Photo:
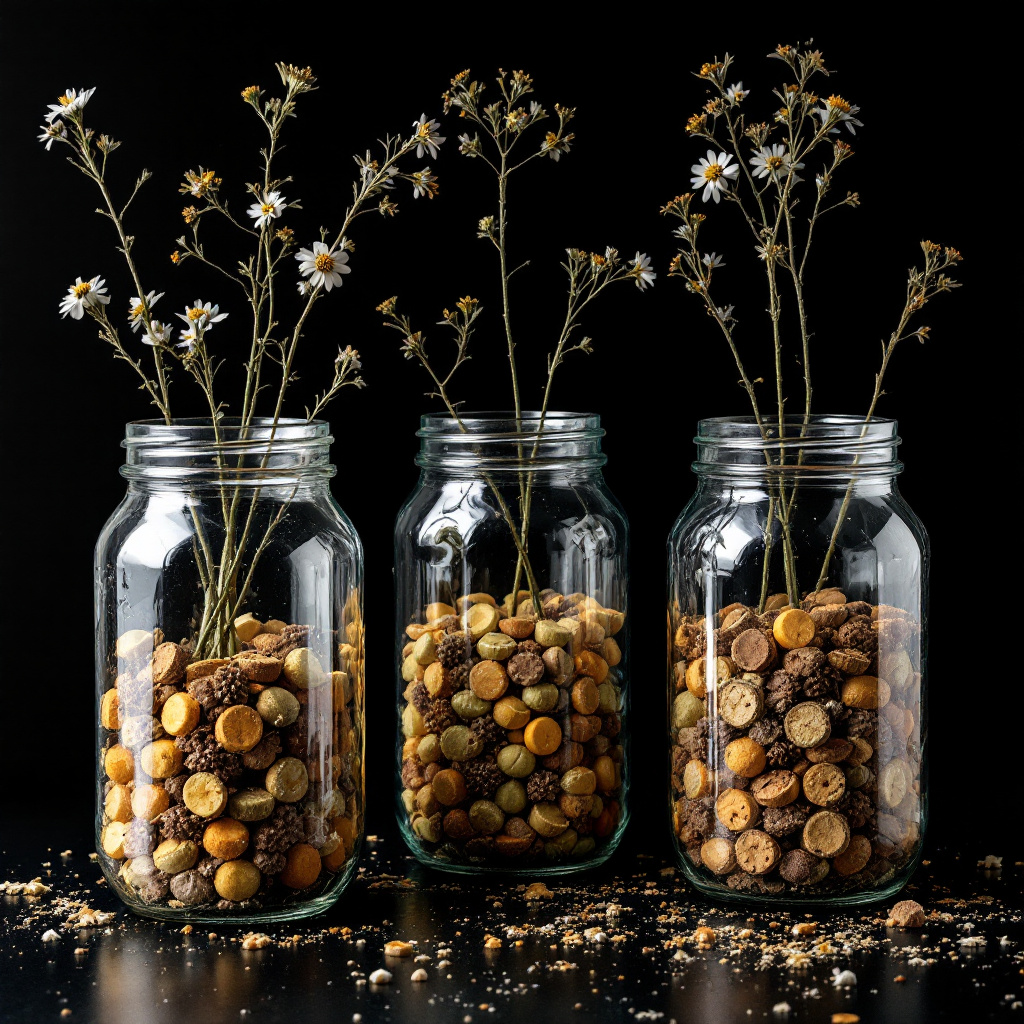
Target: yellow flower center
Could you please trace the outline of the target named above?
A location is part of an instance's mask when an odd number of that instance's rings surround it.
[[[765,166],[771,170],[776,170],[783,165],[783,158],[780,156],[773,155],[765,159]]]
[[[335,261],[332,256],[326,253],[321,253],[316,256],[314,261],[316,269],[322,273],[330,272],[335,267]]]
[[[187,316],[191,321],[195,322],[207,315],[207,310],[202,307],[193,307],[187,311]]]
[[[261,211],[265,216],[273,213],[275,209],[275,204],[265,203],[261,205]]]
[[[849,113],[851,109],[851,105],[842,97],[838,95],[830,95],[827,101],[829,107],[836,108],[845,113]]]
[[[68,106],[74,102],[74,97],[67,95],[63,95],[58,98],[59,103],[64,106]]]
[[[92,287],[90,282],[83,282],[74,286],[73,287],[73,292],[76,298],[81,299],[90,292]]]
[[[139,303],[132,308],[131,312],[131,316],[137,318],[141,317],[145,313],[145,308],[143,304]]]
[[[723,176],[724,172],[722,166],[716,162],[707,166],[704,171],[704,178],[709,182],[716,182]]]
[[[419,126],[417,133],[418,138],[426,139],[430,137],[431,131],[430,127],[428,123],[424,123]]]

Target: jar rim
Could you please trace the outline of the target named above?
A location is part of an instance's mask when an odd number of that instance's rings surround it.
[[[330,427],[328,421],[284,417],[278,418],[276,426],[272,417],[253,417],[246,428],[241,417],[224,417],[214,426],[210,417],[173,417],[170,423],[158,418],[129,421],[125,426],[125,436],[122,446],[126,447],[153,443],[162,445],[179,443],[227,445],[248,443],[254,440],[266,442],[313,440],[320,442],[329,442]]]
[[[594,413],[556,410],[543,413],[539,410],[521,410],[517,421],[515,410],[473,410],[454,418],[449,412],[422,414],[416,437],[438,439],[447,436],[457,438],[472,435],[475,441],[487,440],[504,441],[513,438],[543,436],[546,440],[572,435],[597,439],[604,435],[599,415]]]
[[[708,418],[699,421],[697,436],[693,437],[699,454],[691,469],[699,476],[748,476],[780,471],[821,478],[849,475],[896,475],[904,468],[895,455],[900,441],[896,419],[838,414],[813,414],[806,418],[801,414],[791,413],[783,416],[781,433],[778,421],[762,417],[760,425],[752,415]]]

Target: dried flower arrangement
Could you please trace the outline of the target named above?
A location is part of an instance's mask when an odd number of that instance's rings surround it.
[[[747,116],[750,92],[741,81],[728,85],[733,56],[704,63],[695,76],[707,85],[708,100],[686,123],[687,134],[713,146],[691,168],[691,192],[672,198],[660,211],[683,222],[672,232],[681,244],[669,267],[669,276],[682,278],[689,293],[701,300],[730,350],[762,438],[774,437],[792,444],[800,460],[799,445],[812,416],[811,331],[809,313],[808,265],[813,243],[818,242],[820,220],[837,210],[861,205],[857,191],[835,196],[837,177],[855,151],[842,136],[857,133],[860,108],[834,93],[823,99],[815,90],[818,79],[831,74],[820,51],[807,46],[780,45],[767,56],[784,64],[790,80],[771,91],[777,103],[768,123]],[[764,411],[756,387],[763,381],[748,374],[741,350],[737,305],[721,298],[720,278],[713,282],[716,272],[726,266],[724,255],[703,249],[706,215],[698,209],[698,195],[702,205],[725,202],[735,207],[750,233],[755,258],[764,266],[767,295],[767,314],[772,339],[774,412]],[[926,326],[911,328],[911,322],[932,298],[959,286],[947,272],[962,260],[958,250],[923,241],[923,265],[908,270],[905,301],[896,327],[882,344],[881,361],[864,418],[865,429],[875,415],[886,373],[898,343],[913,337],[924,343],[931,330]],[[792,604],[800,601],[790,524],[796,495],[781,476],[772,501],[772,517],[778,522],[782,539],[786,592]],[[795,436],[786,420],[784,350],[796,340],[803,381],[803,411]],[[836,538],[834,533],[814,588],[819,591],[827,581]],[[771,539],[768,535],[760,608],[767,598]],[[811,207],[808,217],[797,215],[800,202]],[[820,168],[811,174],[811,160],[821,160]],[[845,517],[838,515],[836,532]]]
[[[250,311],[244,385],[240,405],[225,400],[215,378],[230,349],[216,344],[211,334],[229,315],[219,302],[195,300],[176,315],[185,324],[176,337],[172,321],[158,320],[153,309],[166,292],[146,289],[134,253],[138,241],[126,219],[133,201],[153,174],[144,169],[124,203],[112,197],[106,164],[122,143],[85,125],[85,108],[96,89],[68,90],[49,110],[39,138],[47,147],[66,148],[69,162],[98,188],[103,202],[97,212],[111,221],[134,288],[126,313],[130,336],[109,315],[109,295],[104,277],[77,278],[59,305],[62,316],[80,320],[87,314],[99,327],[99,339],[110,345],[115,359],[129,363],[165,423],[172,424],[172,368],[180,367],[200,389],[216,439],[229,411],[242,439],[252,435],[273,442],[296,379],[293,365],[313,306],[343,283],[354,247],[351,236],[357,218],[376,209],[386,220],[399,212],[393,197],[397,182],[411,184],[414,198],[434,196],[438,186],[429,166],[413,171],[406,168],[410,159],[437,155],[436,123],[421,115],[408,136],[388,135],[379,154],[354,157],[358,169],[350,201],[335,232],[323,230],[307,249],[297,247],[295,229],[285,222],[303,206],[284,194],[291,191],[292,177],[281,177],[277,167],[282,134],[288,121],[296,117],[300,98],[318,89],[311,68],[278,63],[283,95],[269,95],[256,84],[241,90],[241,100],[267,130],[258,178],[244,186],[252,201],[242,218],[229,206],[227,186],[212,168],[188,169],[179,190],[189,204],[181,211],[186,228],[169,260],[177,266],[192,260],[209,269],[216,281],[228,283]],[[205,590],[203,611],[193,639],[197,658],[227,656],[238,649],[233,623],[246,605],[253,570],[275,526],[287,511],[287,500],[263,537],[251,536],[255,497],[246,510],[240,493],[227,486],[222,497],[224,544],[219,553],[206,543],[201,522],[195,521],[198,538],[196,556]],[[359,352],[349,345],[338,348],[330,381],[305,407],[305,421],[313,421],[348,386],[363,387]],[[221,252],[201,238],[201,226],[212,217],[228,223],[243,244],[233,253]],[[280,279],[287,268],[298,269],[298,301],[289,308]],[[152,364],[147,368],[130,346],[139,341],[150,349]]]

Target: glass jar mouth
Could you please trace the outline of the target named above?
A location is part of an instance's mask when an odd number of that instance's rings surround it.
[[[170,424],[158,419],[127,422],[122,446],[126,451],[126,460],[120,474],[129,479],[147,478],[155,480],[230,476],[237,482],[256,482],[265,477],[279,483],[293,477],[334,476],[334,468],[329,463],[329,447],[333,440],[327,421],[280,418],[275,425],[272,418],[254,418],[246,425],[237,417],[225,417],[215,424],[209,417],[173,419]]]
[[[601,449],[601,439],[605,434],[597,414],[582,412],[523,410],[518,418],[512,410],[469,411],[457,419],[446,413],[425,414],[416,435],[422,442],[415,461],[421,468],[498,471],[519,469],[550,470],[603,466],[607,460]]]
[[[786,414],[781,422],[762,417],[760,423],[752,416],[717,417],[700,420],[694,441],[698,450],[697,460],[692,464],[693,471],[700,476],[746,475],[765,471],[806,474],[823,478],[831,476],[893,476],[904,468],[895,453],[902,440],[897,433],[897,420],[879,417],[867,421],[862,417],[839,414],[816,414],[806,418],[800,414]]]

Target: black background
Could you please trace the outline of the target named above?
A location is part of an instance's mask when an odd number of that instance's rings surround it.
[[[129,218],[146,288],[168,292],[156,312],[165,319],[198,296],[232,314],[211,337],[227,360],[221,388],[228,392],[248,345],[242,297],[192,263],[176,268],[167,259],[181,230],[179,184],[186,168],[215,167],[236,213],[249,204],[243,182],[257,178],[261,127],[238,95],[251,82],[278,91],[274,60],[313,65],[321,88],[303,101],[277,168],[296,179],[283,190],[305,206],[286,218],[303,245],[339,223],[357,170],[352,160],[386,132],[406,134],[421,111],[441,119],[440,93],[464,66],[486,79],[500,66],[531,71],[539,101],[577,106],[574,150],[558,164],[539,160],[512,181],[510,227],[513,260],[532,262],[515,280],[513,300],[526,405],[538,402],[546,354],[557,334],[565,286],[559,262],[567,245],[649,252],[659,276],[654,291],[615,288],[584,322],[597,353],[564,366],[555,386],[555,407],[599,411],[606,430],[607,478],[632,523],[634,807],[637,846],[666,849],[663,638],[666,535],[693,489],[691,437],[700,417],[748,411],[727,353],[696,300],[664,272],[675,247],[660,205],[689,187],[689,166],[707,149],[682,130],[705,96],[692,70],[729,49],[754,111],[768,120],[786,67],[763,56],[777,44],[814,38],[836,75],[819,88],[859,103],[863,122],[836,188],[859,190],[864,204],[825,220],[812,276],[816,410],[861,414],[867,407],[880,349],[902,306],[905,275],[925,237],[962,250],[964,289],[927,307],[933,340],[898,350],[878,413],[899,418],[906,471],[899,484],[932,536],[931,727],[933,836],[982,856],[1000,837],[1019,712],[1016,668],[1003,658],[1018,534],[1008,423],[1018,389],[1014,377],[1019,269],[1010,247],[1016,214],[1006,91],[996,78],[1008,25],[940,22],[940,16],[883,6],[824,17],[766,10],[756,18],[719,6],[593,10],[545,5],[541,10],[383,9],[371,18],[351,6],[240,6],[98,5],[4,6],[0,39],[4,130],[0,158],[0,356],[3,366],[5,707],[3,807],[9,816],[60,818],[79,829],[92,813],[92,544],[125,489],[118,472],[124,421],[152,415],[128,368],[111,360],[89,321],[59,320],[57,304],[76,275],[106,277],[116,323],[133,289],[91,183],[35,140],[47,105],[68,88],[98,87],[85,121],[125,142],[110,164],[113,187],[122,197],[143,165],[155,172]],[[439,197],[430,203],[399,187],[397,219],[363,218],[352,233],[357,246],[344,287],[317,305],[305,336],[291,414],[325,383],[338,343],[359,347],[369,388],[349,391],[329,412],[339,472],[332,489],[366,545],[368,648],[368,826],[389,832],[393,714],[391,533],[394,515],[414,485],[417,417],[433,408],[421,370],[400,357],[398,335],[383,329],[373,306],[394,293],[430,334],[442,308],[469,293],[487,306],[474,357],[455,390],[471,409],[509,404],[493,252],[475,237],[476,221],[497,208],[487,168],[456,153],[460,122],[443,117]],[[753,374],[771,372],[763,284],[733,207],[708,205],[703,247],[725,253],[740,337]],[[197,396],[180,372],[173,394],[176,414],[202,414]],[[802,401],[793,349],[784,362],[790,398]]]

